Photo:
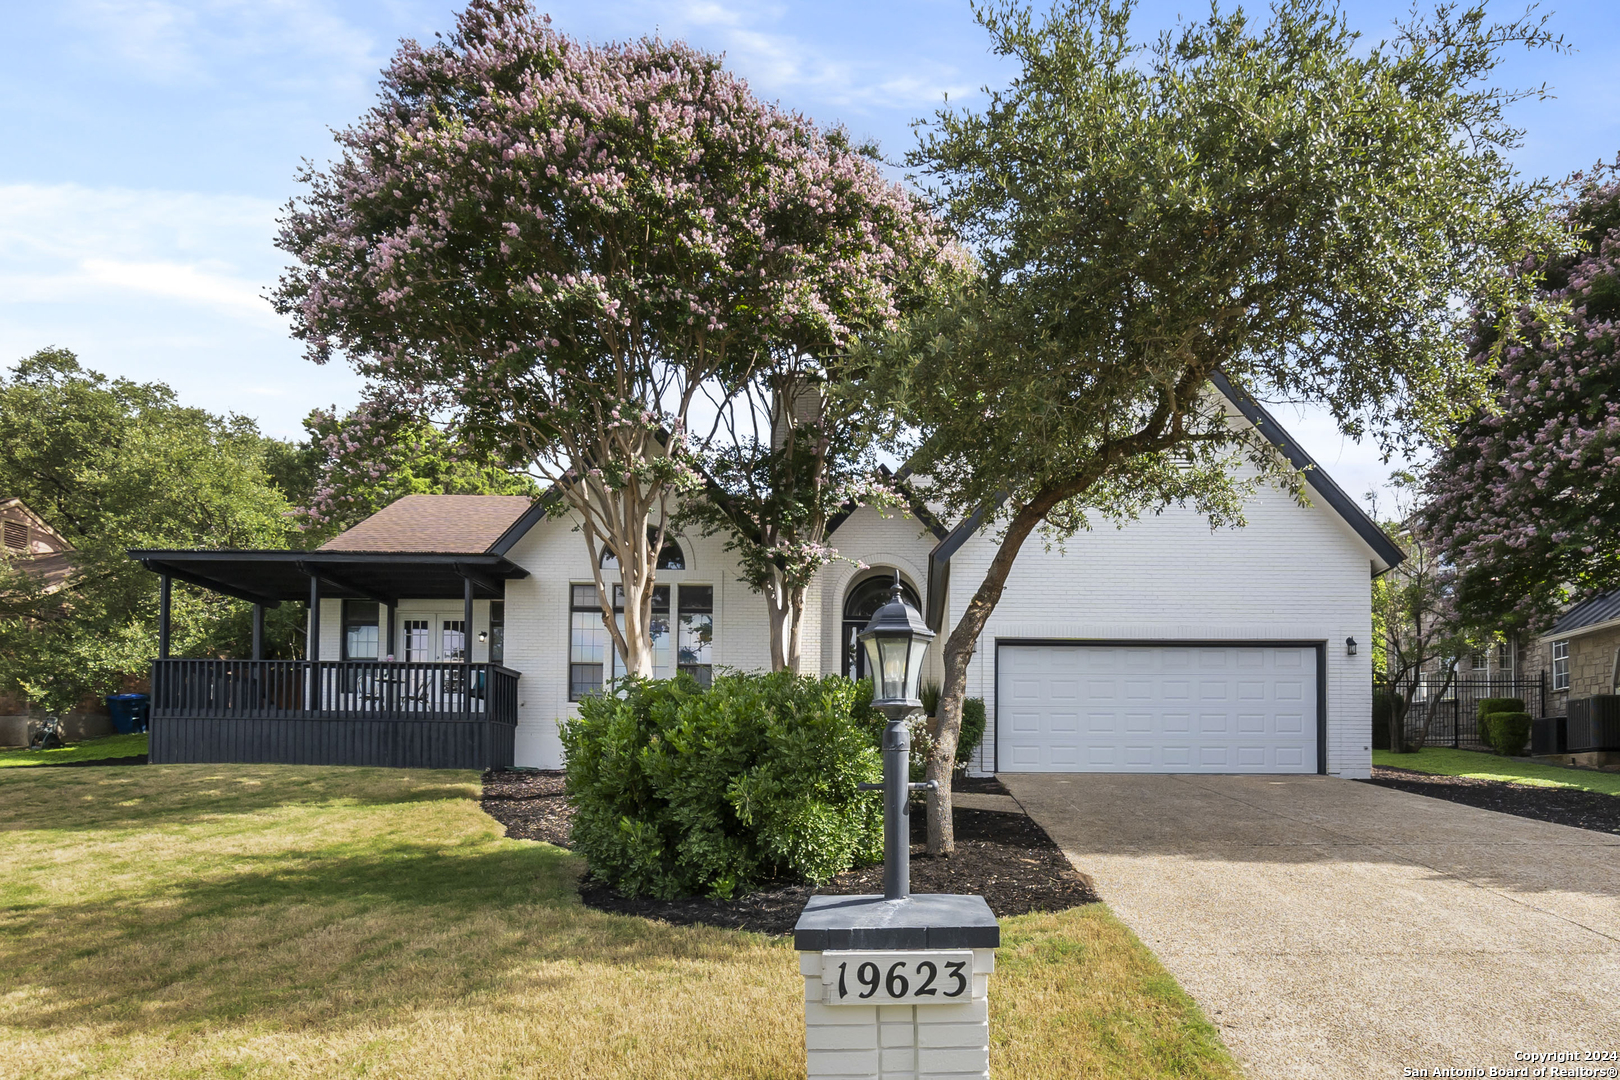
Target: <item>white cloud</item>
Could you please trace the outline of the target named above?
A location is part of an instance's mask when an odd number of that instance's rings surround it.
[[[269,200],[175,192],[64,185],[0,185],[0,276],[9,303],[95,303],[113,293],[136,293],[210,307],[236,318],[280,322],[260,294],[274,279],[281,260],[272,245],[277,205]]]
[[[358,75],[373,73],[381,61],[384,44],[316,0],[196,0],[187,4],[164,0],[74,0],[62,8],[62,17],[81,34],[80,45],[100,59],[116,63],[145,81],[161,85],[207,85],[239,81],[245,64],[280,75],[276,82],[351,81]]]

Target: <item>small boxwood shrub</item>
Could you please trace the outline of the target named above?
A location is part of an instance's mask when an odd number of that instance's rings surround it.
[[[1480,698],[1477,703],[1477,725],[1480,741],[1490,748],[1495,746],[1488,717],[1499,712],[1522,712],[1525,707],[1524,700],[1516,698]]]
[[[688,676],[658,681],[631,679],[615,684],[616,693],[590,696],[580,703],[580,717],[562,724],[568,792],[576,808],[571,837],[595,875],[627,895],[666,898],[699,894],[730,898],[757,882],[785,874],[819,884],[851,866],[879,861],[882,850],[881,795],[857,791],[857,784],[881,778],[881,759],[865,724],[857,719],[857,684],[838,676],[814,678],[781,672],[769,674],[722,674],[705,691]]]
[[[956,768],[965,769],[972,755],[976,751],[983,739],[986,728],[986,707],[982,698],[967,698],[963,704],[961,727],[956,753]]]
[[[1530,737],[1533,719],[1529,713],[1521,711],[1500,711],[1488,714],[1484,725],[1490,731],[1490,745],[1506,757],[1521,754]]]

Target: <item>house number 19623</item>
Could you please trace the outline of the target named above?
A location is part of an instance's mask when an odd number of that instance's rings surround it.
[[[859,952],[829,951],[822,954],[823,1001],[827,1004],[946,1004],[973,998],[973,953],[969,950],[928,950],[911,952]]]

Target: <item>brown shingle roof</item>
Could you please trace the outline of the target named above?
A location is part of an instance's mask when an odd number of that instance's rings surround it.
[[[423,552],[465,554],[486,552],[533,504],[528,496],[461,495],[410,495],[401,498],[323,545],[321,551]]]

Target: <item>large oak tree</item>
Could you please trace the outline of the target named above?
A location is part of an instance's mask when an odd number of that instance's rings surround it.
[[[1558,45],[1531,16],[1507,26],[1490,25],[1481,8],[1444,7],[1371,48],[1317,0],[1277,0],[1264,23],[1220,10],[1145,45],[1131,40],[1129,0],[1067,0],[1042,17],[1008,2],[975,9],[997,52],[1018,64],[1018,75],[978,110],[938,112],[912,158],[943,211],[983,262],[980,281],[893,343],[895,394],[918,436],[913,466],[931,481],[930,495],[959,517],[983,509],[998,549],[946,640],[941,732],[930,761],[929,850],[951,851],[949,790],[969,663],[1023,544],[1039,529],[1060,540],[1100,518],[1125,519],[1181,501],[1220,521],[1241,521],[1243,456],[1272,477],[1286,472],[1209,390],[1210,375],[1221,372],[1241,391],[1323,405],[1350,435],[1378,434],[1390,447],[1426,436],[1481,399],[1483,380],[1462,335],[1467,297],[1488,297],[1493,310],[1515,310],[1531,297],[1526,282],[1499,273],[1504,262],[1561,243],[1562,230],[1545,207],[1545,184],[1522,182],[1505,155],[1520,135],[1503,117],[1513,96],[1487,82],[1509,44]]]

